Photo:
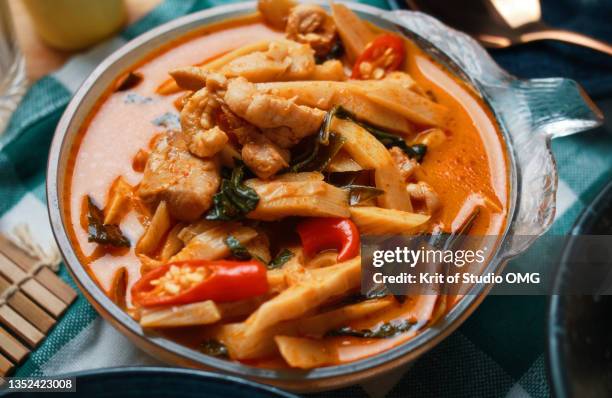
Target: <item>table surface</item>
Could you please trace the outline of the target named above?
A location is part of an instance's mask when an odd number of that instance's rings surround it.
[[[10,6],[19,45],[26,58],[26,71],[29,82],[33,82],[61,67],[75,52],[62,51],[51,48],[41,41],[35,30],[31,19],[24,5],[21,0],[10,1]],[[125,0],[128,17],[128,24],[138,19],[148,12],[163,0]]]

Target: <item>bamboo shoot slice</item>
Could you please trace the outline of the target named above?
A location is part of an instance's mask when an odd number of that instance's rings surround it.
[[[377,204],[382,207],[388,209],[392,209],[410,212],[413,210],[411,200],[405,184],[399,170],[393,161],[390,159],[387,163],[378,168],[375,172],[375,186],[385,192],[376,198]]]
[[[444,127],[447,122],[447,108],[432,101],[426,97],[419,94],[409,89],[402,89],[400,85],[390,89],[379,86],[374,86],[364,90],[362,87],[358,88],[362,94],[372,101],[404,117],[415,124],[430,126]]]
[[[126,267],[122,267],[116,270],[112,280],[111,285],[109,292],[109,298],[117,305],[122,309],[126,309],[127,305],[126,298],[128,273]]]
[[[292,286],[264,304],[245,321],[246,325],[245,335],[250,337],[256,335],[260,331],[275,324],[286,320],[298,318],[308,311],[318,306],[331,297],[338,297],[359,286],[361,271],[361,257],[356,257],[352,259],[334,266],[325,268],[326,272],[325,278],[314,277],[302,283]]]
[[[411,211],[412,207],[409,193],[406,190],[406,185],[401,177],[399,170],[396,166],[389,152],[380,141],[362,127],[351,121],[342,119],[334,118],[331,126],[332,130],[338,133],[346,140],[343,149],[358,163],[365,169],[375,169],[375,186],[385,192],[377,198],[378,204],[384,208],[395,209],[405,211]]]
[[[337,259],[338,253],[334,251],[325,251],[318,254],[307,262],[304,267],[308,269],[316,269],[334,265],[337,264]]]
[[[105,210],[104,224],[110,224],[119,225],[124,215],[130,210],[133,193],[133,187],[125,181],[124,177],[118,177],[110,187],[108,203]]]
[[[294,182],[272,181],[267,182],[257,179],[247,180],[246,184],[254,189],[261,198],[255,210],[247,214],[248,218],[268,221],[281,219],[288,216],[321,217],[348,217],[348,195],[346,191],[322,181],[311,180]]]
[[[256,84],[258,91],[293,100],[296,104],[319,108],[325,110],[330,110],[333,106],[340,105],[363,120],[387,130],[398,132],[404,135],[409,135],[413,133],[413,126],[403,115],[373,101],[365,95],[366,91],[357,85],[346,82],[324,81],[303,81],[298,82],[283,82],[261,83]]]
[[[275,297],[262,304],[245,322],[225,325],[221,326],[216,335],[227,347],[232,358],[239,359],[249,359],[258,358],[275,353],[275,347],[273,336],[280,334],[292,334],[296,324],[282,322],[299,318],[308,312],[316,308],[332,297],[340,297],[359,286],[361,274],[361,260],[359,256],[346,262],[325,268],[326,272],[318,276],[319,270],[312,270],[315,277],[288,288]]]
[[[297,332],[301,335],[310,336],[322,336],[329,331],[344,326],[353,321],[377,312],[392,305],[395,301],[391,296],[385,298],[368,300],[316,315],[296,321]]]
[[[402,211],[397,210],[362,206],[364,207],[351,207],[351,218],[361,233],[366,234],[380,235],[387,234],[411,234],[420,230],[429,221],[430,216],[421,214]]]
[[[230,250],[225,241],[229,235],[234,236],[238,241],[244,245],[257,236],[257,232],[252,228],[243,226],[238,223],[232,222],[220,222],[202,221],[196,226],[200,226],[203,230],[198,234],[189,240],[185,247],[178,253],[169,260],[172,261],[180,261],[193,259],[208,260],[215,260],[224,258],[230,255]],[[182,236],[183,232],[178,236],[185,241]],[[193,227],[196,231],[199,227]]]
[[[295,182],[316,181],[324,181],[324,175],[319,172],[302,172],[300,173],[286,173],[274,178],[273,181],[280,182]]]
[[[257,335],[257,339],[245,339],[244,334],[246,327],[245,323],[232,323],[220,325],[214,336],[227,347],[230,358],[241,360],[269,357],[278,352],[274,339],[275,335],[280,334],[291,334],[291,330],[286,329],[279,325],[262,331]]]
[[[319,340],[296,337],[284,336],[276,336],[275,341],[283,358],[291,367],[305,369],[310,369],[330,365],[337,362],[338,354],[334,346],[329,344],[324,340]]]
[[[364,169],[377,169],[389,162],[392,158],[388,151],[380,141],[379,141],[366,130],[352,121],[338,118],[333,118],[331,125],[331,130],[341,135],[346,140],[342,149]]]
[[[141,311],[140,326],[150,328],[154,327],[158,328],[181,327],[199,325],[206,325],[214,323],[221,319],[221,313],[216,305],[213,301],[209,301],[199,302],[177,306],[149,309],[145,309]]]
[[[145,232],[137,243],[135,250],[137,254],[144,254],[151,255],[159,245],[163,238],[171,228],[171,217],[165,201],[161,201],[157,207],[155,212]]]
[[[367,24],[345,5],[336,3],[331,4],[333,18],[350,62],[354,62],[359,55],[363,52],[365,48],[376,36]]]
[[[327,167],[326,171],[331,172],[352,172],[364,170],[354,159],[353,160],[350,156],[346,151],[340,150],[337,155],[333,158]]]
[[[180,232],[184,229],[185,225],[181,223],[179,223],[172,228],[168,234],[167,238],[162,247],[160,255],[160,261],[166,261],[181,250],[184,246],[183,242],[178,236]]]

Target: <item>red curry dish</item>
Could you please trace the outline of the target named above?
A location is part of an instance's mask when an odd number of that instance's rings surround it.
[[[407,297],[403,302],[392,296],[362,297],[360,290],[360,234],[407,234],[455,231],[476,213],[470,234],[499,235],[504,231],[508,205],[508,168],[503,141],[489,110],[473,92],[410,41],[368,24],[343,5],[333,4],[331,13],[316,5],[295,4],[289,0],[261,0],[257,14],[208,27],[152,55],[116,80],[90,115],[72,152],[65,193],[69,234],[84,267],[111,299],[141,324],[205,353],[264,367],[314,368],[349,362],[379,353],[417,335],[449,310],[457,299],[434,295]]]

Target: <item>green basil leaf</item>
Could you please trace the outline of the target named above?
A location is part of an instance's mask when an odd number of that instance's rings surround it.
[[[345,327],[333,330],[326,333],[326,336],[330,337],[345,336],[362,338],[375,339],[390,338],[402,333],[409,331],[417,322],[410,320],[402,320],[400,321],[386,322],[372,329],[354,329],[350,327]]]
[[[371,199],[383,194],[385,192],[382,190],[374,187],[362,185],[351,184],[340,187],[349,191],[349,205],[353,206]]]
[[[329,145],[324,145],[320,143],[317,137],[308,137],[312,141],[309,146],[309,148],[302,157],[296,157],[289,170],[291,172],[323,171],[345,143],[345,139],[339,135],[332,132],[330,132],[328,138]]]
[[[209,220],[221,220],[226,221],[242,219],[248,213],[256,208],[260,198],[255,190],[242,183],[245,175],[245,166],[241,162],[237,162],[228,179],[224,171],[225,176],[222,178],[220,190],[213,196],[213,206],[206,215],[205,218]]]
[[[342,109],[338,106],[334,106],[330,111],[326,113],[318,134],[318,142],[325,146],[329,146],[329,138],[331,131],[331,124],[332,120],[335,116],[339,109]]]
[[[253,257],[248,250],[238,239],[231,235],[228,235],[225,240],[225,244],[227,245],[231,252],[232,256],[239,260],[245,261],[249,260]]]
[[[294,255],[294,253],[289,250],[285,248],[279,253],[277,255],[268,265],[268,269],[274,269],[279,268],[281,267],[291,259]]]
[[[307,137],[294,148],[292,152],[292,163],[289,170],[291,172],[323,171],[345,143],[345,138],[331,131],[331,123],[337,112],[341,111],[341,107],[336,106],[326,113],[325,117],[316,136]]]
[[[218,341],[213,339],[210,339],[203,342],[200,346],[200,351],[207,355],[222,358],[228,358],[229,356],[228,350],[225,345]]]

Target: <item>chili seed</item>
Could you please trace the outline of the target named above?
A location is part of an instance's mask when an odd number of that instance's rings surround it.
[[[172,294],[176,294],[179,293],[180,289],[180,286],[179,286],[173,282],[166,282],[165,286],[164,284],[164,289],[168,292]]]
[[[388,56],[386,56],[384,60],[384,65],[385,67],[389,67],[394,60],[396,58],[392,55]]]
[[[372,70],[372,64],[368,62],[362,62],[359,67],[360,73],[362,76],[367,77],[371,74]]]

